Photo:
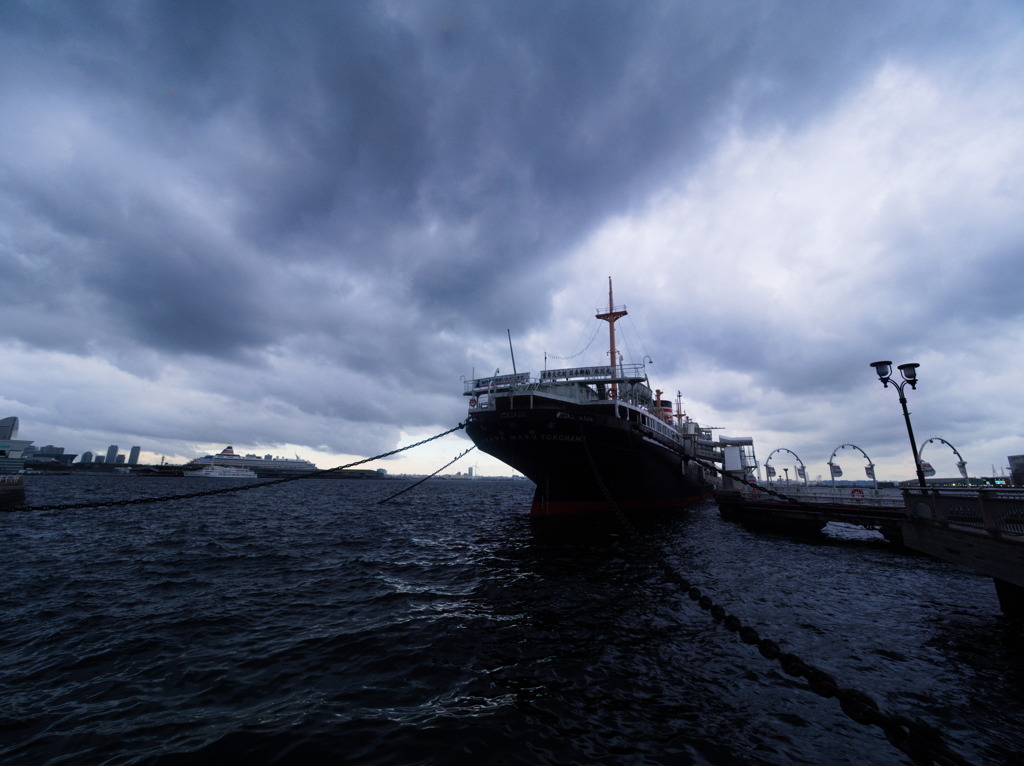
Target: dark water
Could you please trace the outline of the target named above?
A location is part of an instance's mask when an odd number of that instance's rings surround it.
[[[527,482],[432,481],[384,506],[375,502],[402,487],[397,481],[303,481],[235,495],[97,510],[2,514],[3,552],[0,556],[0,762],[8,764],[202,763],[233,758],[249,763],[482,764],[578,763],[711,764],[887,764],[908,762],[875,727],[860,726],[730,633],[662,579],[653,548],[747,624],[878,701],[884,710],[919,718],[942,729],[950,746],[973,764],[1018,764],[1024,744],[1024,635],[999,612],[991,581],[951,565],[895,552],[870,534],[850,527],[819,543],[755,534],[722,519],[712,505],[646,526],[641,542],[608,524],[534,525],[525,514],[533,488]],[[28,502],[37,504],[194,491],[198,480],[29,476]]]

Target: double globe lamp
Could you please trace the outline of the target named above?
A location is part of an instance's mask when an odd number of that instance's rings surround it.
[[[892,361],[878,361],[871,363],[884,387],[888,387],[890,383],[897,389],[905,420],[919,483],[922,488],[926,486],[925,479],[914,437],[904,389],[909,384],[912,389],[916,389],[917,377],[916,369],[921,365],[914,363],[899,364],[898,368],[902,377],[902,381],[897,381],[891,377]]]

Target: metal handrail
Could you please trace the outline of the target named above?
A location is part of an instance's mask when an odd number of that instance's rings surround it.
[[[917,489],[904,489],[905,505],[909,519],[947,526],[956,526],[985,531],[994,535],[1024,536],[1024,490],[981,488],[972,490],[956,488],[939,488]]]

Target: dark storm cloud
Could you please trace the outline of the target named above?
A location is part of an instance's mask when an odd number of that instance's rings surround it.
[[[73,92],[113,141],[123,141],[122,173],[148,154],[174,164],[213,195],[231,196],[232,254],[220,242],[175,244],[172,233],[191,229],[189,219],[145,187],[160,188],[165,179],[154,176],[123,192],[129,204],[152,194],[145,218],[159,233],[161,246],[96,254],[124,265],[120,278],[95,282],[141,341],[171,350],[224,351],[235,325],[200,333],[171,317],[253,311],[258,325],[268,318],[239,297],[241,286],[218,274],[217,262],[245,260],[254,271],[277,258],[307,259],[344,272],[390,273],[429,318],[447,324],[467,320],[497,329],[511,318],[521,324],[544,320],[544,302],[560,275],[546,265],[624,201],[642,201],[654,185],[702,150],[713,119],[751,79],[768,85],[751,114],[794,114],[793,102],[841,94],[850,58],[864,55],[862,38],[847,31],[870,20],[870,10],[769,4],[754,6],[609,2],[601,3],[310,4],[302,6],[238,3],[7,5],[4,20],[28,59],[22,73],[35,88]],[[24,200],[37,215],[102,247],[126,201],[107,198],[105,166],[80,161],[60,190],[26,190]],[[243,347],[261,339],[243,332],[237,340]],[[432,226],[440,233],[432,242],[423,235]],[[496,304],[509,308],[499,320],[494,314]]]
[[[171,3],[137,6],[131,14],[118,6],[80,5],[21,20],[41,46],[56,46],[59,72],[69,85],[108,104],[127,130],[143,132],[149,150],[182,162],[209,184],[240,198],[232,220],[241,246],[263,253],[310,241],[327,268],[409,270],[403,285],[422,308],[434,313],[458,298],[459,313],[486,322],[496,301],[507,301],[502,283],[512,279],[515,294],[530,283],[529,270],[558,253],[624,199],[642,199],[651,184],[699,150],[706,116],[722,108],[759,51],[771,62],[779,54],[758,41],[760,25],[783,21],[744,13],[628,3],[451,5],[409,9],[420,28],[412,30],[377,4],[311,6],[299,12],[288,6]],[[388,233],[413,237],[429,222],[462,234],[431,243],[388,242]],[[804,70],[796,61],[790,80],[828,78],[828,61],[815,60]],[[174,287],[191,283],[190,267],[183,262],[179,279],[167,281],[167,303],[190,300]],[[815,47],[823,45],[822,32],[841,30],[841,18],[823,26],[819,12],[812,15]],[[780,68],[795,49],[787,44]],[[174,270],[174,257],[159,269]],[[187,336],[168,346],[189,345]]]
[[[606,275],[582,274],[566,257],[611,217],[633,215],[667,184],[684,180],[733,129],[755,136],[805,129],[859,88],[888,60],[940,58],[999,40],[1000,30],[1019,23],[1019,10],[1004,4],[755,2],[300,2],[2,3],[0,13],[0,217],[8,221],[0,236],[0,296],[11,310],[0,340],[116,360],[154,366],[150,354],[174,360],[207,387],[235,365],[246,372],[243,398],[293,402],[301,415],[365,422],[428,423],[457,416],[458,404],[440,414],[426,397],[449,389],[451,375],[468,371],[511,328],[517,337],[550,324],[555,293],[584,278],[600,287]],[[765,388],[818,391],[840,386],[824,339],[820,356],[770,352],[778,326],[767,320],[737,333],[735,316],[692,300],[666,323],[691,336],[692,356],[763,371]],[[937,291],[951,298],[961,284],[973,288],[960,317],[985,313],[982,293],[1012,315],[1013,291],[968,270],[947,275]],[[360,387],[370,375],[393,391],[417,391],[392,408]],[[1014,237],[984,259],[993,269],[1018,270]],[[881,321],[871,342],[898,346],[907,340]],[[936,313],[924,295],[899,309],[923,317]],[[671,249],[663,257],[668,265],[684,257]],[[915,266],[896,264],[894,281]],[[303,382],[289,371],[302,364]]]

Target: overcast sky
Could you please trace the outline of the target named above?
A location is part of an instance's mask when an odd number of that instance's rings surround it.
[[[618,323],[626,363],[650,357],[651,384],[681,398],[689,415],[729,436],[753,436],[761,462],[779,447],[797,453],[815,477],[839,444],[856,443],[875,462],[879,479],[912,479],[912,458],[897,395],[877,382],[870,361],[920,362],[920,386],[908,395],[918,442],[941,436],[964,455],[971,475],[991,475],[1024,449],[1024,290],[1024,6],[1015,0],[883,2],[528,2],[7,2],[0,3],[0,415],[20,418],[20,437],[78,452],[141,445],[144,459],[182,460],[223,448],[309,458],[325,469],[450,429],[466,417],[462,378],[511,371],[507,331],[511,331],[518,372],[607,360],[605,331],[593,338],[609,275],[631,315]],[[392,472],[434,470],[470,445],[463,433],[376,465]],[[941,475],[956,475],[954,453],[930,443],[923,453]],[[478,451],[450,469],[508,472]],[[845,478],[863,477],[863,457],[841,450]]]

